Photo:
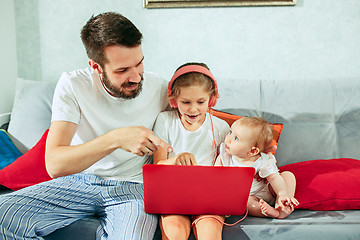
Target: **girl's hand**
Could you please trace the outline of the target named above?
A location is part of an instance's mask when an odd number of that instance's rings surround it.
[[[187,152],[179,154],[177,158],[176,157],[175,165],[197,165],[196,159],[195,158],[193,154],[189,153],[185,153]]]

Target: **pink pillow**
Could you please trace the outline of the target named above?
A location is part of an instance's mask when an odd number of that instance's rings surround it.
[[[48,131],[47,129],[37,144],[31,149],[12,163],[6,167],[0,170],[0,184],[6,187],[11,189],[16,190],[29,186],[42,182],[47,181],[52,179],[48,174],[46,170],[45,163],[45,148]]]
[[[291,171],[295,175],[297,182],[295,197],[300,203],[297,209],[324,210],[341,210],[360,209],[360,193],[359,189],[360,183],[360,160],[345,158],[340,159],[318,160],[313,160],[291,164],[279,167],[280,171]]]

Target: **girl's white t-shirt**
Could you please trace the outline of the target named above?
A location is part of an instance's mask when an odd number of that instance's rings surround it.
[[[152,73],[144,73],[144,79],[141,93],[134,99],[127,100],[113,97],[107,93],[100,82],[99,75],[91,69],[83,69],[67,73],[63,73],[56,87],[54,95],[52,111],[52,121],[65,121],[72,122],[78,125],[74,136],[71,145],[77,145],[85,143],[114,129],[131,126],[143,126],[149,129],[152,129],[158,114],[167,107],[167,82],[156,75]],[[142,157],[120,149],[118,149],[107,156],[100,160],[83,172],[93,174],[105,179],[109,179],[138,182],[142,182],[142,166],[147,163],[151,163],[151,159],[147,156]]]
[[[193,132],[185,129],[179,117],[177,110],[161,112],[156,121],[154,129],[154,134],[170,144],[173,149],[173,153],[169,153],[168,158],[170,158],[180,153],[187,152],[194,155],[198,165],[203,165],[210,166],[217,155],[217,151],[215,151],[210,115],[206,112],[206,119],[200,128]],[[212,119],[216,146],[219,146],[221,142],[223,142],[230,129],[228,124],[224,121],[214,116],[211,116]]]

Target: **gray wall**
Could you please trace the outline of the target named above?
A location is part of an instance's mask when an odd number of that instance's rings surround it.
[[[360,77],[360,0],[299,0],[295,7],[248,7],[224,8],[153,9],[143,9],[143,0],[56,0],[14,0],[15,6],[18,71],[18,76],[25,78],[43,81],[57,81],[61,72],[86,67],[88,60],[80,39],[80,30],[91,15],[106,11],[117,11],[128,17],[137,25],[144,35],[143,50],[145,57],[145,70],[157,72],[165,78],[169,79],[174,70],[181,64],[188,61],[202,61],[207,63],[216,77],[224,78],[285,80],[290,79],[319,79],[353,77]]]
[[[15,23],[14,4],[14,0],[0,0],[0,41],[0,87],[0,114],[2,113],[11,112],[15,88],[15,82],[17,75],[16,43],[15,30]]]
[[[91,15],[106,11],[117,11],[131,19],[144,34],[145,70],[157,72],[168,79],[177,66],[187,61],[202,61],[208,63],[216,76],[228,77],[285,79],[296,78],[339,78],[349,76],[360,76],[360,8],[360,0],[299,0],[295,7],[255,7],[221,8],[161,9],[143,9],[143,0],[74,0],[15,0],[16,12],[19,66],[19,75],[31,78],[35,77],[47,81],[57,80],[61,72],[87,66],[87,59],[79,37],[80,30]],[[29,56],[33,56],[33,61],[28,64]]]

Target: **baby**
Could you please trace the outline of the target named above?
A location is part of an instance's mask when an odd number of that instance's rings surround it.
[[[264,178],[268,181],[257,181],[254,177],[247,205],[249,215],[261,217],[269,217],[281,219],[285,218],[294,211],[294,207],[300,203],[294,198],[296,183],[295,176],[290,172],[285,172],[279,173],[276,163],[275,157],[271,154],[267,154],[263,153],[264,149],[268,148],[273,138],[272,127],[266,120],[256,117],[243,117],[232,124],[230,131],[225,140],[220,146],[220,153],[216,161],[215,165],[220,166],[254,167],[256,172],[260,177]],[[275,207],[271,206],[275,203]]]

